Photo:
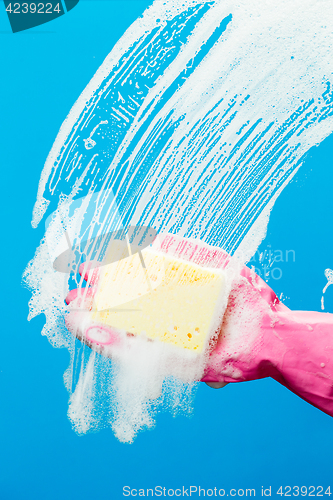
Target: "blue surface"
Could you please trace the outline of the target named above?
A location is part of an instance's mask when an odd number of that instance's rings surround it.
[[[34,30],[12,35],[2,3],[0,5],[1,125],[1,198],[3,247],[2,341],[0,359],[1,408],[0,413],[0,500],[121,499],[124,485],[136,488],[199,486],[209,488],[257,488],[257,496],[261,496],[261,486],[272,486],[272,497],[280,485],[330,485],[333,493],[333,419],[306,403],[272,380],[235,384],[217,392],[202,384],[196,396],[193,418],[158,416],[155,430],[141,433],[132,445],[120,444],[109,430],[78,437],[72,430],[66,415],[68,396],[61,378],[69,360],[67,351],[54,349],[40,333],[43,323],[42,316],[27,323],[29,292],[21,286],[21,275],[43,234],[43,226],[33,231],[30,223],[40,172],[60,126],[74,102],[125,29],[142,13],[148,1],[82,2],[68,14]],[[268,282],[278,292],[287,296],[286,305],[293,309],[320,310],[321,292],[326,282],[323,272],[328,267],[333,268],[332,239],[333,136],[311,151],[295,178],[278,199],[271,216],[267,236],[260,249],[295,250],[295,262],[281,263],[282,279]],[[326,293],[326,310],[333,312],[333,286]]]

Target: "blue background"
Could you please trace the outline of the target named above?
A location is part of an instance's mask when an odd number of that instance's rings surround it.
[[[0,381],[1,393],[0,428],[0,500],[122,499],[122,487],[145,488],[159,485],[171,488],[194,485],[209,488],[257,488],[257,497],[262,487],[272,486],[272,497],[280,485],[330,485],[333,493],[333,419],[300,399],[271,379],[232,385],[216,392],[202,383],[196,395],[193,418],[158,415],[156,429],[141,433],[132,445],[119,444],[109,429],[79,437],[72,430],[67,415],[68,395],[61,379],[69,361],[68,351],[55,349],[40,334],[44,320],[43,316],[27,322],[29,292],[21,284],[22,273],[43,234],[43,226],[33,231],[30,222],[41,170],[60,126],[74,102],[124,31],[144,10],[150,2],[138,0],[82,1],[68,14],[35,29],[13,35],[2,2],[0,7],[1,127],[1,165],[2,273]],[[333,267],[332,240],[333,135],[310,152],[305,163],[277,201],[272,213],[266,238],[260,247],[295,251],[295,262],[281,263],[282,279],[268,281],[277,293],[283,292],[288,298],[285,303],[292,309],[320,310],[321,292],[326,282],[324,269]],[[325,295],[326,310],[333,312],[333,286]]]

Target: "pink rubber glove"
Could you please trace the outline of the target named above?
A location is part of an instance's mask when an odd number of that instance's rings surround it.
[[[268,377],[271,377],[305,400],[333,417],[333,315],[328,313],[292,311],[279,301],[274,293],[264,281],[244,266],[240,278],[235,280],[221,327],[221,334],[211,354],[203,381],[212,383],[246,381]],[[241,336],[235,336],[235,331],[242,332]]]
[[[230,382],[246,381],[268,377],[272,377],[302,398],[333,417],[333,315],[327,313],[292,311],[279,301],[276,295],[264,281],[244,265],[235,276],[217,342],[211,351],[202,381],[213,387],[219,388]],[[100,354],[111,357],[114,350],[123,347],[121,338],[117,331],[104,325],[94,324],[89,311],[98,280],[98,269],[90,271],[91,265],[82,265],[80,271],[93,286],[87,289],[73,290],[68,294],[66,301],[70,306],[70,312],[66,318],[66,326],[78,338]],[[202,246],[192,241],[178,239],[170,235],[162,241],[162,250],[167,253],[177,239],[177,256],[196,262],[212,262],[220,267],[226,267],[231,259],[225,252]],[[133,335],[128,333],[128,342],[134,341]]]

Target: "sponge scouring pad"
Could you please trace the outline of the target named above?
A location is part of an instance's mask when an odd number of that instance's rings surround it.
[[[149,248],[116,262],[103,266],[100,270],[99,286],[95,296],[93,312],[93,320],[136,335],[144,335],[148,338],[172,344],[198,353],[204,350],[216,328],[216,317],[225,285],[225,275],[221,269],[206,268]]]

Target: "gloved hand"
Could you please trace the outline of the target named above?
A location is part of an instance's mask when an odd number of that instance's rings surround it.
[[[270,376],[307,401],[333,417],[333,315],[327,313],[292,311],[282,304],[272,290],[263,280],[244,265],[234,275],[227,307],[224,314],[217,341],[210,353],[202,381],[213,387],[219,388],[230,382],[246,381],[263,378]],[[127,339],[117,333],[116,329],[92,322],[90,311],[99,276],[98,268],[93,269],[93,264],[82,264],[79,271],[92,286],[86,289],[72,290],[65,300],[70,306],[70,311],[66,318],[66,325],[71,332],[90,347],[103,355],[111,357],[114,350],[124,348],[124,343],[134,341],[132,334],[128,334]],[[227,268],[232,260],[224,251],[214,249],[214,255],[220,266]],[[178,254],[181,258],[186,252],[188,257],[188,247],[193,247],[193,242],[182,239]],[[162,244],[162,250],[167,252],[172,239],[176,238],[169,235]]]

